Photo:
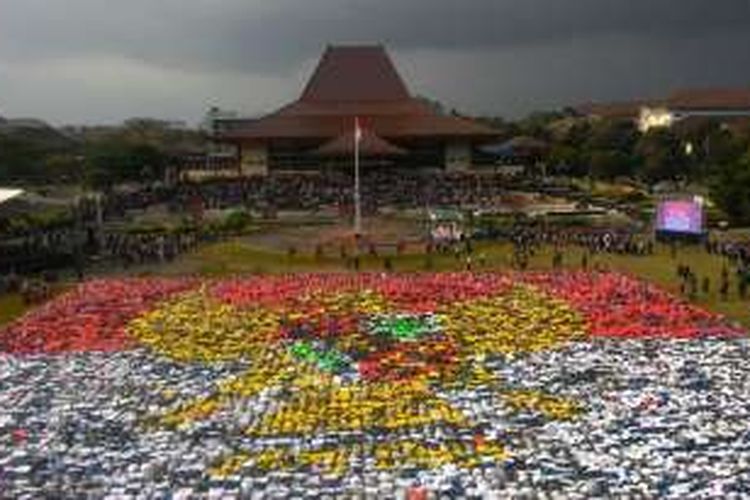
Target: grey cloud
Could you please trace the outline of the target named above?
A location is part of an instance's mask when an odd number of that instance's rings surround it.
[[[293,98],[301,76],[327,43],[382,42],[390,48],[417,92],[429,94],[470,112],[514,115],[534,109],[594,99],[612,99],[660,95],[679,85],[750,85],[750,0],[127,0],[0,0],[0,87],[12,85],[13,93],[0,93],[2,106],[45,117],[51,98],[59,94],[65,103],[55,107],[56,120],[90,121],[135,109],[154,109],[153,114],[181,114],[194,119],[203,102],[247,103],[248,109]],[[89,60],[111,69],[96,72],[84,86],[67,77],[61,82],[59,63],[75,59],[79,67]],[[138,79],[136,67],[153,68],[145,82],[125,90],[112,81]],[[46,77],[37,69],[55,65],[57,69]]]
[[[126,2],[103,0],[4,0],[0,9],[0,53],[22,58],[64,57],[73,54],[113,54],[140,59],[150,63],[191,69],[202,68],[236,71],[269,71],[286,69],[318,52],[321,46],[330,41],[384,41],[399,49],[444,49],[499,48],[549,44],[575,38],[591,39],[609,35],[646,36],[656,38],[690,38],[750,29],[750,3],[746,0],[318,0],[130,0]]]

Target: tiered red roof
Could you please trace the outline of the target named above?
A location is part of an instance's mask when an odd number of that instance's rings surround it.
[[[367,157],[398,156],[406,154],[405,150],[385,140],[377,135],[369,129],[363,129],[359,145],[359,152],[361,156]],[[348,157],[354,154],[355,146],[355,132],[351,130],[327,142],[318,148],[315,152],[315,155],[329,157]]]
[[[277,138],[313,138],[328,140],[341,136],[353,129],[354,117],[364,118],[373,134],[382,138],[420,137],[431,136],[478,138],[493,139],[498,133],[490,128],[470,120],[453,116],[437,115],[429,105],[411,97],[408,90],[384,48],[380,46],[359,46],[355,47],[328,47],[300,99],[265,117],[248,122],[225,133],[223,137],[228,140],[265,140]]]

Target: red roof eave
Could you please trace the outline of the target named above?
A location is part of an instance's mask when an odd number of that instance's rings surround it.
[[[435,115],[433,116],[400,116],[363,118],[376,134],[386,139],[403,138],[439,137],[443,138],[456,137],[471,139],[486,139],[499,137],[499,133],[492,129],[465,119]],[[330,117],[291,117],[276,115],[255,122],[248,128],[229,131],[223,134],[221,138],[228,141],[239,141],[285,139],[331,139],[347,132],[353,117],[344,116]]]

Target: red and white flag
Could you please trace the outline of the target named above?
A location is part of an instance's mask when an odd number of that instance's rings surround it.
[[[355,117],[355,139],[356,143],[360,143],[362,139],[362,130],[360,127],[359,117]]]

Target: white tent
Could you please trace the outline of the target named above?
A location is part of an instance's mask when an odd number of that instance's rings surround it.
[[[16,189],[4,188],[0,187],[0,205],[6,202],[23,194],[25,192],[20,189]]]

